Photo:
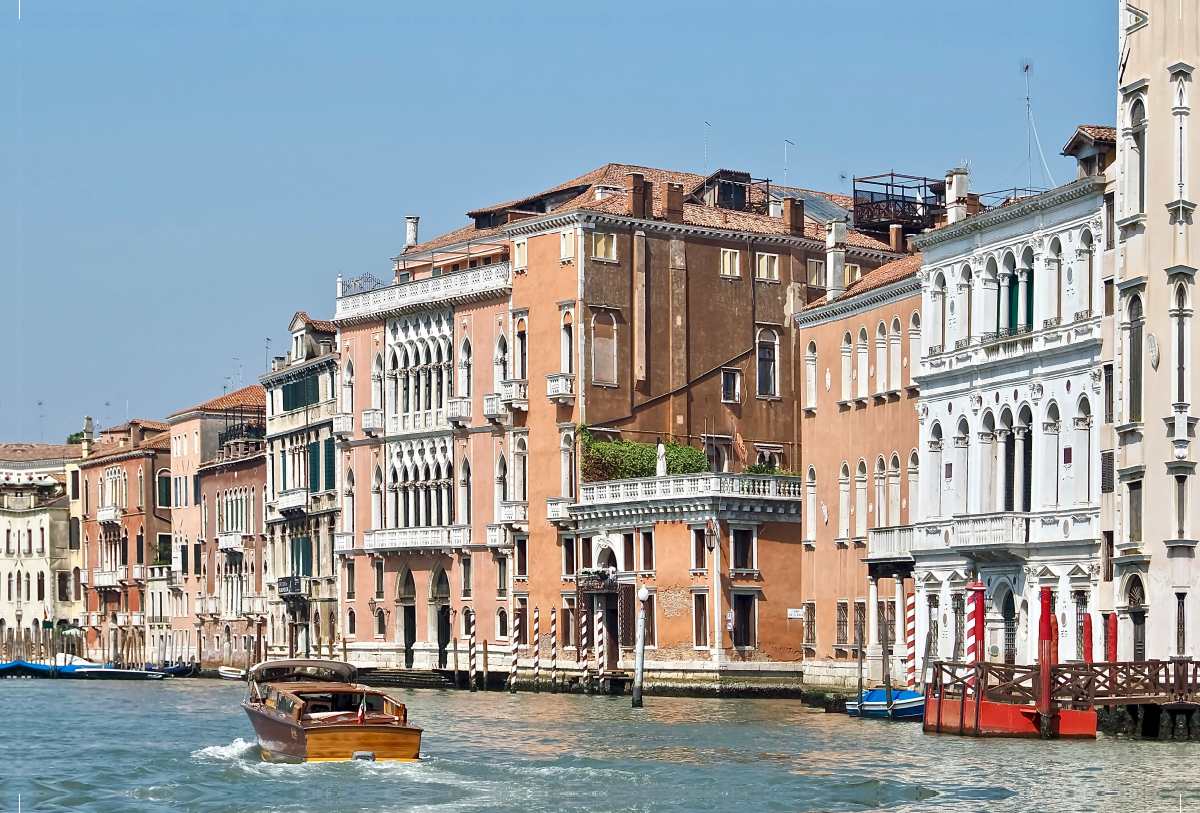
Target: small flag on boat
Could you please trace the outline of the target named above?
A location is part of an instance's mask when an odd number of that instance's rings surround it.
[[[366,708],[366,695],[364,691],[358,712],[358,724],[365,724]]]

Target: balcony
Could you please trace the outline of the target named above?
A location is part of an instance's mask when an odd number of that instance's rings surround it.
[[[137,627],[145,626],[145,616],[144,612],[136,611],[131,613],[131,622],[132,626]]]
[[[3,505],[4,509],[12,511],[25,511],[33,509],[36,504],[35,498],[31,495],[26,495],[18,496],[14,494],[6,494],[3,498]]]
[[[102,570],[96,567],[92,574],[93,587],[98,589],[105,588],[117,588],[119,585],[118,575],[116,570]]]
[[[498,393],[492,393],[483,395],[483,403],[484,417],[487,421],[495,423],[500,423],[504,417],[505,411],[502,402],[502,396]]]
[[[179,570],[172,569],[168,571],[168,585],[174,587],[182,585],[185,575]]]
[[[123,511],[121,507],[115,506],[102,506],[97,509],[96,518],[99,523],[109,525],[119,525],[122,519]]]
[[[633,500],[672,500],[681,497],[712,496],[733,496],[766,497],[800,501],[803,496],[802,479],[795,477],[717,473],[707,473],[608,481],[583,484],[580,489],[579,505],[619,502]]]
[[[1017,548],[1022,548],[1029,542],[1029,515],[1009,512],[984,514],[954,518],[951,545],[957,548],[968,548],[976,550],[990,549],[1000,552]]]
[[[452,545],[449,526],[435,526],[430,527],[396,528],[368,530],[363,532],[363,549],[369,551],[390,551],[420,549],[426,550],[435,549],[449,549]]]
[[[502,524],[521,530],[528,530],[528,501],[507,501],[501,501],[500,512],[500,520]]]
[[[510,544],[504,526],[497,524],[488,524],[486,527],[486,543],[488,547],[494,548],[508,547]]]
[[[511,379],[502,382],[501,403],[510,410],[528,411],[528,381],[524,379]]]
[[[451,546],[457,548],[463,548],[471,545],[472,535],[471,526],[451,526],[449,530],[450,532],[449,537]]]
[[[90,579],[90,574],[89,570],[85,569],[80,569],[79,574],[79,583],[84,586],[88,586]]]
[[[472,416],[472,399],[469,397],[453,397],[449,399],[446,412],[447,420],[451,423],[457,426],[470,425]]]
[[[241,551],[243,546],[243,535],[241,531],[226,531],[218,534],[217,538],[219,551]]]
[[[86,614],[89,626],[94,627],[98,627],[101,625],[102,615],[99,611],[93,611]]]
[[[362,429],[365,434],[372,436],[379,436],[385,432],[385,425],[383,413],[382,409],[364,409],[362,412]]]
[[[252,595],[245,595],[241,596],[240,611],[241,616],[266,616],[266,599],[264,596]]]
[[[118,627],[125,628],[129,627],[130,623],[130,612],[119,612],[115,615],[117,619],[116,624]]]
[[[1042,512],[1038,513],[996,512],[997,513],[966,515],[923,522],[919,524],[870,529],[868,540],[868,561],[890,561],[910,559],[923,552],[957,551],[977,561],[1010,561],[1025,560],[1030,542],[1031,526],[1048,520],[1048,527],[1060,529],[1062,519],[1075,516],[1078,512]],[[1090,536],[1092,525],[1082,522],[1084,536]],[[1041,518],[1037,523],[1031,523],[1031,517]]]
[[[338,321],[351,323],[375,320],[388,315],[427,308],[432,305],[444,306],[476,301],[506,294],[512,286],[512,270],[509,261],[493,264],[423,279],[379,287],[359,293],[338,295],[334,319]],[[339,291],[351,288],[354,281],[340,284]]]
[[[354,415],[346,413],[338,413],[333,416],[332,423],[332,432],[335,437],[343,439],[351,437],[354,432]]]
[[[117,572],[117,577],[120,582],[144,582],[146,574],[145,571],[145,565],[136,565],[123,565],[118,567]]]
[[[869,529],[868,534],[868,560],[904,560],[911,559],[911,552],[916,546],[917,527],[912,525]]]
[[[354,533],[339,532],[334,534],[334,553],[348,553],[354,549]]]
[[[286,491],[280,493],[276,502],[276,507],[279,512],[293,512],[306,510],[308,505],[309,495],[307,488],[299,488]]]
[[[307,597],[309,589],[309,578],[300,576],[287,576],[278,578],[276,585],[278,593],[281,597]]]
[[[550,402],[562,405],[573,405],[575,400],[575,375],[568,373],[557,373],[547,375],[547,395]]]
[[[165,565],[151,565],[148,569],[148,580],[166,580],[169,576],[169,566]]]
[[[677,520],[684,514],[694,512],[717,513],[718,518],[749,522],[800,522],[803,497],[803,484],[800,477],[722,473],[699,473],[585,483],[581,485],[578,502],[564,506],[582,531],[609,527],[620,517],[620,524]]]
[[[569,525],[573,523],[572,517],[570,516],[569,507],[573,502],[572,498],[557,497],[547,498],[547,520],[557,525]]]

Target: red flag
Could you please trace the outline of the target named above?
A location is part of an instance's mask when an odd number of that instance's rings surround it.
[[[744,465],[747,459],[747,451],[745,443],[736,427],[736,423],[734,423],[733,428],[734,435],[733,442],[734,449],[741,463]]]
[[[358,713],[358,724],[365,724],[366,708],[366,695],[364,691]]]

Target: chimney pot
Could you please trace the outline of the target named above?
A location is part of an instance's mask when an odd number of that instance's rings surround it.
[[[406,237],[405,250],[418,246],[418,228],[419,216],[410,215],[406,217]]]
[[[644,176],[640,173],[628,173],[625,178],[625,187],[627,195],[626,212],[631,217],[644,218]]]
[[[828,223],[826,227],[826,263],[827,301],[833,302],[845,289],[846,229],[846,219],[838,219]]]
[[[654,219],[654,200],[653,195],[654,183],[646,179],[643,183],[643,219],[650,220]]]
[[[905,250],[905,242],[902,224],[891,224],[889,230],[889,239],[891,251],[902,254]]]
[[[681,184],[675,183],[667,183],[665,187],[664,198],[664,215],[667,221],[675,223],[683,223],[683,188]]]

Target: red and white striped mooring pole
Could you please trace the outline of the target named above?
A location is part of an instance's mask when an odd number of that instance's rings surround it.
[[[556,620],[556,608],[552,607],[550,613],[551,658],[551,691],[556,693],[557,683],[557,643]]]
[[[581,688],[586,692],[588,688],[589,677],[588,656],[585,646],[587,639],[588,623],[586,610],[580,605],[577,609],[579,617],[579,639],[577,643],[576,654],[580,669]]]
[[[966,623],[966,663],[971,664],[983,661],[983,625],[984,609],[983,604],[984,584],[976,582],[972,582],[967,585],[969,596]],[[973,684],[973,678],[968,678],[968,683]]]
[[[518,662],[518,652],[521,622],[521,613],[513,613],[512,646],[512,653],[510,675],[510,684],[509,688],[511,693],[515,693],[516,689]]]
[[[533,610],[533,683],[535,692],[539,692],[540,670],[540,628],[539,609],[536,604]]]
[[[915,593],[906,593],[906,618],[905,627],[906,631],[907,661],[907,685],[910,690],[914,689],[916,682],[916,647],[915,643],[916,633],[916,608]]]

